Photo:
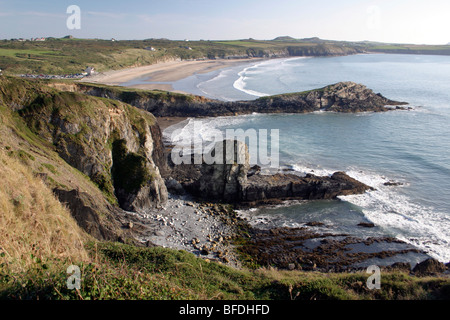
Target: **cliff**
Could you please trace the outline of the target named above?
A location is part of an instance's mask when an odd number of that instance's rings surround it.
[[[350,82],[342,82],[322,88],[305,92],[291,93],[265,97],[250,101],[227,102],[209,99],[198,96],[156,91],[135,90],[127,88],[101,86],[90,84],[78,84],[71,90],[77,90],[86,94],[101,97],[116,99],[152,113],[155,117],[202,117],[231,116],[243,114],[258,113],[304,113],[318,111],[347,112],[382,112],[392,110],[389,106],[398,106],[408,104],[404,102],[393,101],[374,92],[363,85]]]
[[[151,114],[121,102],[88,96],[77,92],[60,91],[50,87],[45,82],[8,78],[0,78],[0,103],[3,115],[11,124],[5,127],[6,132],[3,144],[14,154],[25,154],[35,173],[39,176],[51,187],[58,198],[70,208],[72,214],[85,231],[99,239],[116,240],[123,237],[121,216],[126,213],[122,210],[134,211],[162,206],[167,200],[168,194],[159,168],[165,169],[161,138],[161,132],[155,118]],[[32,160],[38,158],[42,161]]]

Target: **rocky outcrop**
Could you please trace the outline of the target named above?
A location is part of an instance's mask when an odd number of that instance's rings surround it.
[[[406,243],[394,238],[384,237],[359,238],[344,234],[314,232],[306,228],[281,228],[265,229],[249,228],[250,237],[243,241],[243,245],[238,247],[238,251],[242,253],[254,264],[264,267],[275,267],[281,269],[326,272],[347,272],[353,270],[364,270],[376,260],[379,266],[388,267],[385,269],[392,270],[391,263],[397,259],[401,260],[404,255],[414,256],[418,260],[423,260],[430,257],[425,253]]]
[[[123,91],[117,88],[96,86],[87,84],[79,84],[79,90],[87,94],[101,97],[105,97],[119,100],[150,112],[157,117],[200,117],[231,116],[243,114],[258,113],[304,113],[318,111],[347,112],[380,112],[392,110],[391,106],[405,105],[407,103],[394,101],[375,93],[363,85],[350,82],[342,82],[319,89],[303,92],[278,95],[260,98],[252,101],[245,101],[227,102],[208,99],[203,97],[173,93],[136,91],[134,92],[129,90]]]
[[[444,264],[432,258],[430,258],[418,264],[414,267],[413,272],[417,275],[422,276],[426,276],[439,274],[444,272],[448,269],[447,268]]]
[[[244,143],[236,141],[229,141],[232,150],[231,159],[242,159],[243,161],[230,162],[226,160],[227,154],[223,153],[220,163],[209,164],[205,163],[199,165],[191,164],[174,165],[171,174],[171,178],[177,180],[190,193],[202,199],[230,202],[246,206],[253,206],[276,203],[286,200],[305,200],[334,199],[338,196],[343,195],[360,194],[372,189],[372,188],[350,177],[342,172],[337,172],[330,176],[321,177],[309,174],[304,177],[293,174],[262,175],[257,169],[250,170],[248,149]],[[214,149],[224,150],[225,143],[219,141]],[[230,159],[230,153],[227,158]]]
[[[195,189],[195,193],[206,199],[215,199],[233,203],[241,200],[241,197],[245,190],[247,182],[247,176],[249,168],[249,156],[248,149],[245,143],[237,141],[226,140],[218,143],[212,152],[217,152],[222,151],[222,156],[219,163],[201,165],[201,174],[199,179],[188,188],[192,191]],[[231,162],[229,155],[231,155]]]
[[[339,196],[345,195],[360,194],[372,189],[372,188],[350,177],[343,172],[337,172],[330,176],[321,177],[309,174],[304,177],[293,174],[262,175],[258,174],[249,177],[240,199],[241,203],[254,206],[259,204],[280,202],[286,200],[322,200],[335,199]]]
[[[255,101],[260,110],[269,110],[266,112],[281,112],[296,113],[320,111],[326,111],[352,113],[372,111],[373,112],[381,112],[391,110],[385,106],[394,106],[403,105],[407,103],[389,100],[380,94],[376,94],[370,89],[363,85],[351,82],[341,82],[336,84],[319,89],[301,93],[286,94],[261,98]]]

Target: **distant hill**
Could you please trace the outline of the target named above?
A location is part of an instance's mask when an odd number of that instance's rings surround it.
[[[304,38],[300,40],[303,42],[310,42],[317,43],[325,41],[317,37],[312,37],[310,38]]]
[[[281,41],[285,42],[292,41],[296,41],[296,39],[292,37],[288,36],[280,36],[272,40],[275,41]]]
[[[306,38],[298,39],[288,36],[280,36],[276,38],[271,41],[286,42],[299,42],[304,43],[302,42],[317,43],[322,43],[326,41],[317,37]]]

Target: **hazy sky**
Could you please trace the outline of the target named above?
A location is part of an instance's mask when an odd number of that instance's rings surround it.
[[[0,39],[46,36],[60,37],[71,34],[76,37],[87,38],[145,39],[151,38],[223,40],[252,38],[259,39],[272,39],[278,36],[288,35],[296,38],[319,37],[324,39],[357,41],[364,40],[405,43],[446,44],[450,42],[450,0],[374,0],[370,1],[342,0],[338,1],[324,0],[220,0],[126,0],[116,1],[94,0],[0,0]],[[66,9],[71,5],[77,5],[81,11],[81,29],[69,30],[66,23],[69,16]]]

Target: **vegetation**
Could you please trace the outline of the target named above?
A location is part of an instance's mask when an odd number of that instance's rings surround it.
[[[67,209],[54,198],[48,186],[35,176],[31,167],[26,165],[15,154],[8,155],[6,146],[0,149],[0,176],[3,186],[0,190],[0,293],[0,299],[104,300],[109,299],[145,300],[216,299],[256,300],[263,299],[305,300],[326,299],[336,300],[381,299],[393,300],[402,299],[450,299],[450,279],[437,277],[417,278],[401,272],[382,272],[382,290],[368,290],[366,284],[368,275],[363,273],[324,274],[320,273],[295,271],[283,271],[263,268],[238,270],[212,261],[203,260],[190,253],[157,247],[145,248],[110,242],[99,242],[86,235],[76,224]],[[69,275],[66,271],[70,265],[79,266],[81,273],[81,289],[70,290],[67,286]],[[2,125],[6,118],[2,116]]]
[[[117,106],[118,102],[90,97],[85,97],[81,94],[59,92],[40,81],[29,81],[2,76],[0,81],[0,177],[2,184],[0,191],[0,299],[54,299],[58,300],[153,299],[235,299],[244,300],[273,299],[299,300],[324,299],[342,300],[357,299],[450,299],[450,281],[448,277],[434,277],[418,278],[399,272],[382,272],[382,290],[368,290],[366,284],[368,275],[363,273],[328,274],[309,272],[273,270],[254,265],[240,270],[211,261],[203,260],[190,253],[157,247],[146,248],[112,242],[102,242],[95,240],[79,227],[67,208],[56,199],[51,190],[56,187],[79,191],[92,197],[100,207],[106,196],[89,178],[65,162],[56,151],[56,147],[44,135],[40,135],[39,128],[51,124],[42,120],[53,114],[74,124],[86,114],[94,116],[104,108]],[[142,175],[151,174],[142,168],[139,156],[128,152],[118,136],[113,138],[105,148],[110,148],[128,166],[137,170],[135,184],[141,181]],[[135,131],[143,130],[144,122],[152,123],[154,118],[128,106],[123,109],[133,120]],[[79,266],[82,278],[80,290],[70,290],[67,286],[68,275],[67,270],[70,265]],[[83,136],[74,134],[72,138],[82,142]],[[103,216],[99,215],[100,223],[107,225]],[[79,128],[86,134],[89,130],[88,126]],[[119,177],[125,173],[118,171]]]
[[[21,272],[11,273],[3,266],[0,270],[0,298],[13,299],[103,300],[107,299],[148,300],[272,300],[369,300],[376,299],[391,300],[448,299],[450,295],[450,280],[442,278],[417,278],[401,272],[382,273],[382,290],[369,290],[366,285],[368,275],[363,273],[324,274],[295,271],[281,271],[270,269],[259,269],[255,271],[239,270],[216,263],[206,261],[186,252],[162,248],[140,248],[124,244],[89,242],[86,247],[90,260],[76,263],[81,269],[81,289],[71,291],[67,286],[67,267],[74,263],[61,260],[43,262],[36,258],[26,273]]]
[[[450,54],[450,46],[423,46],[388,44],[368,42],[351,42],[322,40],[317,38],[303,39],[295,39],[288,37],[281,37],[269,41],[248,39],[231,41],[171,41],[163,39],[155,39],[124,41],[114,41],[94,39],[59,39],[51,38],[41,42],[26,41],[22,42],[7,40],[0,41],[0,68],[9,74],[75,74],[83,72],[87,66],[95,67],[99,71],[114,70],[129,67],[147,65],[170,59],[180,58],[184,60],[191,59],[211,59],[233,57],[257,57],[313,55],[346,54],[371,51],[378,52],[395,52],[430,54]]]

